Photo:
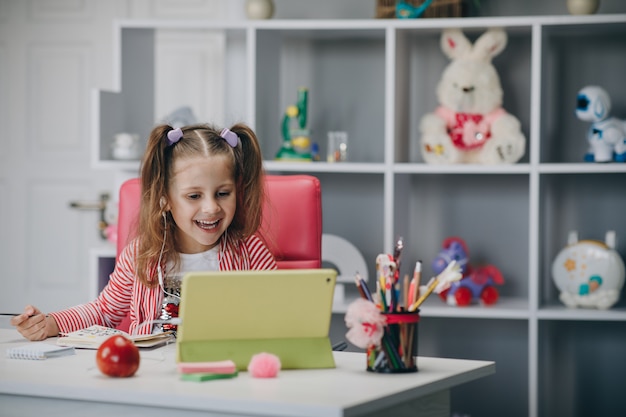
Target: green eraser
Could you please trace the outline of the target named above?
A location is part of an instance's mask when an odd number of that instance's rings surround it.
[[[236,371],[233,373],[222,374],[218,373],[198,373],[180,374],[181,380],[199,382],[207,381],[212,380],[232,378],[237,376],[238,372]]]

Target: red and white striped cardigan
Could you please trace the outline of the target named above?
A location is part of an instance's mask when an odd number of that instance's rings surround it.
[[[135,261],[139,243],[135,241],[127,246],[121,253],[110,277],[109,282],[94,301],[56,312],[49,313],[56,321],[61,334],[67,333],[88,327],[95,324],[114,328],[130,313],[131,324],[129,330],[130,334],[146,334],[152,331],[150,320],[156,319],[161,313],[161,307],[163,295],[161,286],[147,287],[136,279]],[[237,245],[231,242],[227,244],[221,243],[219,262],[219,271],[238,270],[269,270],[277,268],[274,258],[262,240],[254,234]]]

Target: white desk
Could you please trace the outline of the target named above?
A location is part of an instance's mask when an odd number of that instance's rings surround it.
[[[257,379],[242,371],[237,378],[198,383],[178,380],[174,359],[174,345],[148,351],[142,350],[140,368],[134,377],[122,379],[109,378],[102,375],[95,365],[95,350],[78,350],[76,355],[39,361],[10,359],[5,357],[7,348],[29,343],[14,330],[0,329],[0,415],[23,416],[39,415],[52,416],[151,416],[308,416],[313,417],[394,415],[399,416],[450,416],[450,388],[495,373],[495,364],[491,362],[418,357],[417,361],[419,372],[410,374],[376,374],[365,371],[365,353],[335,352],[337,369],[303,370],[284,370],[274,379]],[[54,343],[54,339],[49,339],[46,343]]]

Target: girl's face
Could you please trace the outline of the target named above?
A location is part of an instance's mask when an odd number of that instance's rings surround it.
[[[227,156],[220,155],[208,157],[197,157],[175,160],[174,165],[174,174],[168,189],[168,202],[167,207],[171,212],[176,225],[177,240],[180,246],[178,250],[183,253],[200,253],[215,247],[218,243],[220,238],[230,225],[234,217],[236,208],[236,188],[233,176],[231,162]]]

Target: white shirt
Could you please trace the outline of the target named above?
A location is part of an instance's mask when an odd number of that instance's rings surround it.
[[[219,265],[218,254],[220,245],[216,245],[215,247],[205,252],[193,254],[180,254],[180,268],[176,272],[172,263],[168,262],[166,266],[166,273],[164,281],[164,296],[162,306],[161,320],[167,320],[178,316],[178,306],[180,301],[182,278],[185,273],[195,271],[219,271]],[[155,326],[154,331],[159,332],[165,330],[175,330],[176,326],[165,324],[160,326]]]

